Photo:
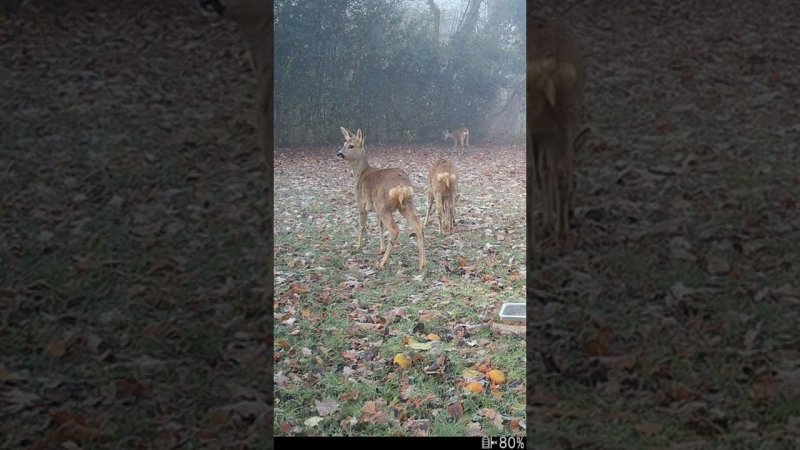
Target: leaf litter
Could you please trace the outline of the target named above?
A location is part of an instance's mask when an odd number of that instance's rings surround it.
[[[4,120],[0,126],[0,188],[3,213],[0,219],[0,285],[0,316],[7,323],[0,383],[0,447],[16,448],[91,447],[123,442],[132,447],[176,448],[190,442],[196,446],[254,446],[265,442],[272,425],[271,388],[264,378],[270,369],[264,336],[272,332],[265,308],[251,300],[266,292],[261,268],[268,249],[263,195],[265,184],[252,130],[231,134],[251,107],[251,75],[235,25],[212,25],[192,7],[133,3],[114,8],[91,0],[69,10],[55,2],[32,2],[15,12],[0,11],[3,70],[0,94]],[[226,381],[258,391],[258,396],[227,389]]]
[[[535,442],[546,448],[581,447],[636,448],[646,447],[711,448],[800,445],[797,425],[798,309],[797,290],[800,225],[796,215],[797,83],[785,76],[800,71],[795,54],[800,16],[790,1],[765,4],[747,0],[721,8],[720,1],[704,5],[669,2],[618,5],[584,2],[569,11],[566,19],[587,50],[586,118],[596,135],[576,156],[577,186],[574,231],[577,243],[562,255],[536,242],[528,270],[529,290],[535,300],[528,306],[528,345],[536,358],[531,360],[527,405]]]

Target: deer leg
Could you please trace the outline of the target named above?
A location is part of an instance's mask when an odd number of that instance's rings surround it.
[[[442,208],[442,220],[444,224],[444,232],[449,235],[453,231],[451,230],[450,207],[450,203],[449,198],[445,197],[442,202],[443,203]]]
[[[380,248],[380,252],[384,252],[384,232],[383,221],[379,216],[378,224],[379,236]]]
[[[438,226],[439,224],[438,231],[440,235],[442,232],[443,209],[441,192],[436,192],[435,197],[436,207],[438,219]]]
[[[401,215],[405,218],[408,224],[415,230],[419,255],[419,269],[422,271],[426,263],[424,244],[424,229],[419,219],[414,211],[413,204],[408,204],[403,207],[400,210]]]
[[[357,237],[357,242],[356,249],[362,249],[364,242],[364,234],[366,233],[367,223],[367,213],[366,209],[359,208],[359,227]]]
[[[449,229],[449,233],[452,234],[454,229],[454,215],[455,207],[454,205],[455,201],[453,197],[452,197],[448,199],[448,215]]]
[[[427,226],[430,214],[432,209],[434,205],[434,198],[433,194],[430,189],[429,189],[427,197],[427,201],[428,205],[427,211],[423,226]]]
[[[382,259],[379,265],[380,269],[384,267],[390,255],[394,244],[397,240],[397,237],[399,233],[399,230],[392,216],[391,211],[385,211],[381,213],[379,220],[384,224],[389,231],[390,235],[388,245],[387,245]]]
[[[451,208],[450,217],[453,228],[455,225],[455,205],[457,201],[457,191],[454,189],[452,193],[451,204]]]

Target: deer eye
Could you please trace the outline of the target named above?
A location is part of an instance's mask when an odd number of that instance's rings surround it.
[[[355,145],[351,144],[350,143],[349,148],[353,149],[351,148],[354,148],[354,146]]]

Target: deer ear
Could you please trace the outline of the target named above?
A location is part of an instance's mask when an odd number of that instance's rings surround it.
[[[345,127],[340,127],[340,129],[346,141],[347,140],[350,138],[350,134],[347,129],[343,128]]]
[[[356,133],[356,137],[359,141],[363,141],[363,137],[362,130],[360,129],[358,129]]]

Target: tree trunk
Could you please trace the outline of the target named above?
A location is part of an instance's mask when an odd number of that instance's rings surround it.
[[[440,11],[438,7],[433,0],[426,0],[431,10],[433,20],[432,29],[432,37],[434,42],[438,45],[439,41],[440,31]]]
[[[467,12],[461,24],[455,34],[466,33],[472,33],[476,30],[479,17],[480,6],[483,0],[470,0]]]

